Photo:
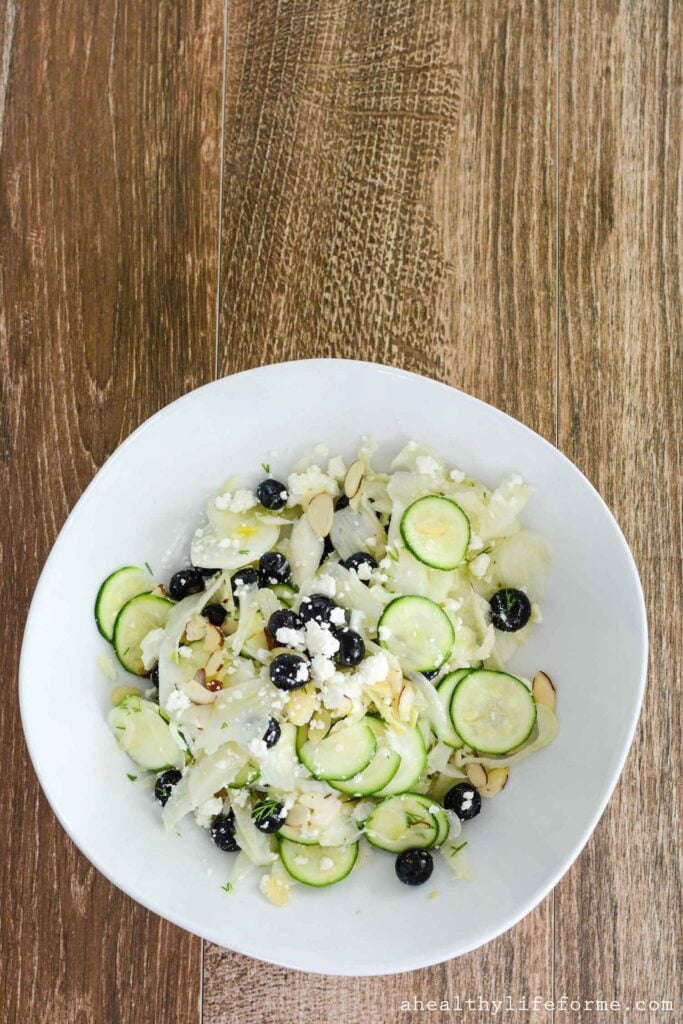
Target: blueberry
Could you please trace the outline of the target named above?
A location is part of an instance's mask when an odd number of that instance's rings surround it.
[[[420,849],[406,849],[397,856],[395,864],[396,875],[402,883],[412,886],[421,885],[429,879],[433,870],[433,858],[428,851]]]
[[[531,605],[526,594],[515,588],[505,588],[496,592],[490,600],[491,620],[496,629],[506,632],[514,632],[519,630],[527,624],[531,615]]]
[[[300,618],[296,613],[289,609],[279,609],[271,614],[266,628],[272,638],[277,642],[277,631],[284,628],[289,629],[299,630],[303,628],[303,624]]]
[[[235,826],[234,815],[232,811],[227,814],[223,813],[216,815],[213,819],[210,827],[211,837],[214,843],[222,850],[226,852],[235,852],[240,850],[235,837]]]
[[[370,571],[377,568],[377,561],[368,553],[363,551],[359,551],[350,556],[342,562],[343,566],[349,570],[354,570],[358,575],[361,580],[367,584],[369,580],[369,575]]]
[[[157,776],[154,789],[154,794],[157,801],[164,807],[171,795],[172,788],[180,781],[182,776],[180,771],[173,769],[168,769]]]
[[[159,686],[159,669],[157,663],[151,671],[149,675],[149,678],[152,685],[158,688]]]
[[[210,578],[216,575],[222,571],[221,569],[217,568],[213,568],[195,567],[201,574],[205,578]]]
[[[462,782],[455,785],[446,793],[443,803],[445,808],[455,813],[460,820],[467,821],[477,816],[481,809],[481,797],[476,788],[469,783]]]
[[[221,604],[213,603],[205,606],[202,612],[203,617],[207,619],[211,625],[218,627],[222,626],[227,616],[227,611]]]
[[[349,629],[337,630],[334,634],[340,645],[339,650],[335,655],[335,660],[341,667],[352,667],[358,665],[362,660],[365,654],[365,645],[361,636],[355,631]]]
[[[291,568],[285,556],[278,552],[270,551],[263,554],[259,561],[259,581],[261,588],[288,582],[291,576]]]
[[[344,509],[348,507],[350,502],[348,497],[344,493],[337,498],[335,505],[335,510],[339,511]]]
[[[204,577],[198,568],[189,567],[175,573],[171,578],[169,584],[169,591],[170,597],[174,600],[179,601],[188,596],[203,591],[205,587]]]
[[[330,624],[332,620],[332,614],[337,607],[336,603],[326,595],[317,593],[304,598],[301,603],[299,615],[301,619],[304,623],[313,620],[317,622],[321,625]]]
[[[431,680],[435,678],[440,673],[440,668],[427,671],[423,671],[422,674],[426,679]]]
[[[283,805],[272,799],[265,799],[256,804],[252,811],[252,819],[257,828],[262,832],[268,834],[272,834],[278,831],[283,826],[286,815]]]
[[[295,690],[307,684],[310,678],[310,669],[308,663],[302,656],[288,653],[283,653],[276,656],[272,661],[269,669],[270,679],[277,688],[286,691]]]
[[[257,571],[250,567],[246,567],[239,570],[231,576],[231,585],[234,603],[239,607],[239,598],[238,591],[244,588],[254,586],[258,586],[259,580]]]
[[[263,740],[267,748],[272,748],[277,744],[281,736],[281,728],[276,719],[270,718],[265,734],[264,732]]]
[[[256,491],[256,495],[262,506],[269,510],[274,511],[282,509],[285,505],[288,497],[288,493],[285,485],[275,479],[269,478],[260,483]]]

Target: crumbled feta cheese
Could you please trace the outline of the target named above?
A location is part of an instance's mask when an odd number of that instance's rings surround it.
[[[378,632],[379,639],[383,642],[387,641],[391,636],[391,631],[388,627],[384,626],[380,626]]]
[[[471,574],[476,577],[482,577],[488,569],[490,558],[488,554],[481,554],[469,563],[469,569]]]
[[[291,506],[304,504],[318,493],[328,493],[334,497],[338,492],[338,485],[335,479],[323,472],[320,466],[314,464],[302,473],[291,473],[288,478],[288,486],[289,498],[287,503]]]
[[[306,642],[306,646],[311,656],[320,655],[326,658],[330,658],[338,651],[340,646],[339,642],[330,630],[322,626],[314,620],[310,620],[305,624]]]
[[[294,863],[301,866],[308,864],[309,860],[306,856],[299,854],[293,858]]]
[[[328,475],[339,481],[343,480],[345,478],[347,471],[344,461],[339,455],[329,460],[327,470]]]
[[[186,645],[181,645],[178,649],[179,656],[186,659],[191,658],[193,653],[192,648]]]
[[[158,662],[160,646],[165,632],[163,628],[158,628],[152,630],[145,635],[140,644],[143,667],[148,671]]]
[[[360,632],[363,627],[363,622],[366,616],[364,612],[358,609],[353,609],[350,614],[350,629],[356,632]]]
[[[385,680],[388,674],[389,666],[387,657],[384,651],[370,656],[362,661],[355,673],[363,685],[370,685]]]
[[[223,511],[229,511],[235,514],[241,514],[255,507],[258,503],[256,496],[252,491],[245,489],[238,489],[235,493],[227,492],[214,498],[214,504],[217,509]]]
[[[463,602],[459,599],[447,598],[443,604],[444,609],[448,612],[455,612],[459,610]]]
[[[191,701],[185,693],[175,688],[169,695],[166,701],[165,707],[169,714],[180,714],[191,706]]]
[[[304,650],[306,643],[304,629],[295,629],[287,627],[279,627],[276,632],[275,638],[279,644],[289,647],[296,650]]]
[[[476,533],[472,532],[470,536],[470,541],[469,545],[470,549],[474,549],[481,548],[483,544],[482,538],[478,535]]]
[[[314,447],[313,454],[320,458],[327,458],[330,453],[329,449],[327,445],[323,443],[319,443]]]
[[[195,820],[200,827],[209,828],[214,817],[223,811],[223,801],[217,797],[210,797],[198,806],[194,812]]]
[[[230,789],[230,800],[233,805],[237,805],[239,807],[245,807],[249,799],[249,792],[246,788]]]
[[[450,473],[450,479],[455,482],[458,483],[462,482],[465,478],[465,473],[458,469],[453,469]]]
[[[416,468],[419,473],[430,476],[436,476],[439,472],[440,466],[437,460],[430,455],[421,455],[416,457]]]
[[[295,676],[296,681],[304,683],[308,681],[309,675],[309,670],[307,665],[303,660],[297,668]]]
[[[371,566],[367,562],[363,562],[354,570],[359,580],[366,582],[371,579],[372,571]]]
[[[314,679],[318,682],[324,682],[333,677],[336,672],[335,666],[333,661],[319,654],[311,656],[311,671]]]
[[[344,610],[340,607],[335,607],[330,613],[330,620],[332,625],[339,626],[344,625],[345,621],[345,615]]]
[[[253,738],[248,745],[250,753],[256,758],[262,758],[267,752],[268,748],[265,742],[262,738]]]
[[[332,858],[328,857],[322,857],[319,863],[321,870],[326,871],[330,870],[334,866],[334,862]]]

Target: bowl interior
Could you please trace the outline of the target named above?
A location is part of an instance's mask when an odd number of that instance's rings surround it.
[[[578,470],[542,438],[493,408],[433,381],[374,364],[322,360],[268,366],[209,384],[162,410],[126,441],[102,469],[75,508],[52,551],[37,588],[26,629],[20,675],[22,717],[30,753],[45,792],[61,823],[86,856],[114,883],[155,912],[200,935],[239,952],[295,968],[337,974],[377,974],[414,969],[464,953],[502,933],[536,905],[572,863],[594,827],[615,784],[630,745],[643,693],[647,639],[642,594],[630,551],[606,506]],[[204,501],[234,471],[255,484],[267,462],[275,476],[285,475],[293,460],[320,441],[348,458],[364,433],[381,443],[377,461],[385,464],[409,438],[432,444],[451,463],[492,484],[516,470],[536,488],[523,521],[547,535],[553,555],[542,625],[511,666],[525,676],[544,668],[558,684],[560,732],[552,746],[513,769],[508,787],[467,829],[475,880],[457,883],[439,864],[430,884],[412,891],[396,881],[392,856],[375,853],[343,884],[321,892],[297,886],[289,907],[275,910],[257,892],[255,877],[229,896],[221,890],[232,864],[190,820],[171,836],[164,834],[150,791],[126,778],[132,763],[118,750],[106,725],[110,686],[96,665],[106,645],[95,629],[91,610],[100,581],[117,565],[148,562],[160,580],[186,562],[190,536],[201,520]]]

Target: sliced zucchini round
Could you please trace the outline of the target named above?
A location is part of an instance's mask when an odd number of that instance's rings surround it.
[[[381,789],[375,792],[375,796],[384,797],[405,792],[411,789],[418,781],[425,771],[427,763],[427,753],[423,736],[417,725],[400,733],[391,730],[389,743],[392,750],[398,753],[401,760],[397,771],[389,782]]]
[[[436,847],[442,846],[449,834],[450,828],[450,823],[443,807],[437,803],[429,796],[415,793],[414,798],[421,801],[425,807],[434,818],[438,826],[438,830],[434,845]]]
[[[300,727],[297,733],[297,753],[301,761],[318,780],[326,780],[346,781],[364,771],[374,758],[377,746],[377,739],[367,720],[364,719],[354,725],[341,727],[315,745],[308,740],[308,731],[306,727]]]
[[[400,755],[389,748],[386,742],[386,728],[380,720],[367,717],[366,722],[375,734],[377,741],[377,749],[371,762],[364,770],[346,781],[328,779],[330,786],[343,793],[355,796],[363,796],[372,795],[387,785],[395,775],[399,768],[401,761]]]
[[[470,540],[470,521],[457,503],[450,499],[439,495],[428,495],[413,502],[403,514],[400,525],[401,536],[408,550],[422,563],[437,570],[448,571],[457,568],[464,559]]]
[[[536,705],[529,689],[520,679],[503,672],[484,670],[474,670],[463,677],[457,684],[452,695],[450,709],[451,719],[456,730],[466,745],[483,754],[504,755],[522,745],[530,736],[536,721]]]
[[[120,746],[141,769],[157,771],[170,767],[181,769],[185,763],[185,756],[172,734],[168,723],[157,704],[135,696],[127,696],[109,712],[109,723]]]
[[[306,846],[315,846],[319,845],[318,837],[314,836],[308,836],[304,837],[301,835],[302,829],[298,827],[290,826],[285,823],[280,829],[277,834],[279,838],[286,839],[295,844]]]
[[[292,878],[306,885],[321,888],[337,883],[347,877],[355,865],[358,855],[358,843],[340,847],[326,847],[300,844],[283,837],[281,829],[278,834],[279,852],[283,865]]]
[[[444,676],[437,685],[437,694],[446,712],[448,725],[445,731],[437,738],[442,742],[456,749],[462,746],[462,740],[453,726],[450,716],[450,708],[453,691],[460,680],[473,669],[467,668],[461,668]]]
[[[415,672],[431,672],[436,670],[449,658],[455,638],[454,629],[450,619],[440,606],[426,597],[415,595],[397,597],[387,605],[378,623],[380,643],[397,657],[404,673]]]
[[[126,566],[117,570],[108,576],[100,586],[96,599],[94,612],[97,627],[104,638],[112,643],[115,621],[120,611],[127,602],[137,595],[149,592],[154,585],[148,572],[136,566]]]
[[[365,823],[365,836],[372,845],[392,853],[398,853],[411,848],[427,849],[435,845],[440,829],[435,817],[428,809],[429,802],[412,793],[405,793],[384,799],[370,814]]]
[[[141,643],[144,638],[151,630],[164,627],[174,603],[168,599],[148,593],[144,593],[132,598],[122,607],[115,621],[113,635],[113,646],[118,659],[125,669],[137,675],[145,677],[148,673],[142,662]]]

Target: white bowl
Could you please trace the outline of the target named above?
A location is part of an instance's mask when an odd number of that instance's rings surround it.
[[[548,442],[504,413],[444,385],[395,369],[359,361],[313,360],[263,367],[206,385],[164,408],[127,439],[99,472],[70,515],[42,572],[27,622],[20,668],[21,713],[30,754],[45,794],[66,832],[100,871],[135,900],[182,927],[232,950],[288,967],[329,974],[368,975],[412,970],[458,956],[498,936],[532,910],[564,874],[584,846],[616,784],[634,733],[644,689],[647,647],[646,616],[637,570],[625,540],[609,510],[582,474]],[[548,537],[554,553],[542,623],[512,666],[523,675],[545,668],[558,685],[560,732],[554,744],[514,769],[508,786],[467,828],[475,879],[458,883],[438,865],[429,885],[411,890],[396,881],[392,856],[377,853],[346,881],[323,892],[296,886],[290,906],[276,910],[258,893],[255,881],[229,895],[221,891],[232,861],[189,819],[178,836],[165,834],[149,790],[127,780],[132,765],[116,745],[106,723],[110,687],[96,664],[106,645],[95,629],[92,607],[100,581],[118,565],[149,562],[160,580],[187,561],[189,538],[201,519],[204,502],[235,471],[255,483],[268,462],[275,476],[283,476],[294,459],[320,441],[349,457],[363,433],[376,437],[384,461],[410,438],[428,442],[453,464],[492,484],[514,470],[537,488],[523,519]]]

